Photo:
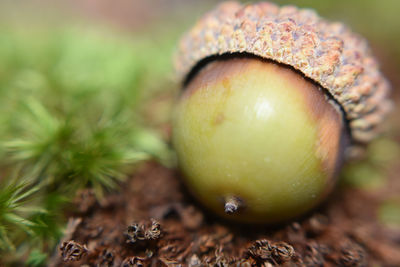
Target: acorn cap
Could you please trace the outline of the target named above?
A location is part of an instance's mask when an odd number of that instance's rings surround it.
[[[182,80],[187,79],[188,75],[200,62],[218,55],[243,53],[254,55],[290,66],[299,71],[322,87],[326,89],[341,107],[345,114],[354,144],[361,145],[369,142],[380,133],[385,116],[391,108],[392,104],[388,96],[390,88],[389,84],[380,71],[377,62],[372,55],[366,40],[354,33],[342,24],[329,22],[319,17],[313,10],[305,9],[299,9],[293,6],[280,7],[269,2],[265,2],[249,5],[242,5],[236,2],[225,2],[207,14],[182,38],[177,55],[175,65],[178,75]]]

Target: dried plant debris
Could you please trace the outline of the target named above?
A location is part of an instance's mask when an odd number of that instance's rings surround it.
[[[86,246],[74,241],[75,240],[70,240],[72,241],[67,241],[62,243],[60,247],[61,254],[64,261],[79,261],[83,256],[87,254],[88,250]]]
[[[95,265],[99,267],[104,267],[113,266],[114,258],[114,256],[112,252],[106,249],[102,249],[104,250],[100,253],[100,257],[98,259],[98,263]]]
[[[127,239],[126,243],[136,243],[137,241],[150,240],[155,240],[161,237],[161,231],[160,224],[159,222],[153,219],[151,219],[151,221],[150,225],[147,224],[143,222],[139,223],[134,223],[128,226],[127,231],[126,229],[125,235]]]
[[[300,220],[272,227],[229,224],[214,217],[202,210],[190,196],[184,194],[185,190],[176,173],[154,163],[149,163],[141,168],[128,182],[121,193],[107,196],[104,202],[108,205],[95,205],[84,216],[80,210],[73,217],[83,218],[69,232],[67,241],[61,245],[61,257],[55,257],[52,266],[181,266],[238,266],[242,267],[263,266],[373,266],[400,266],[400,243],[394,237],[400,234],[394,230],[388,230],[377,221],[376,214],[378,196],[385,196],[384,192],[374,194],[352,188],[342,189],[317,211]],[[394,179],[393,187],[400,186]],[[360,209],[366,206],[370,208]]]
[[[325,254],[323,253],[323,249],[321,252],[319,244],[314,243],[306,245],[306,248],[304,256],[303,263],[306,266],[324,266],[324,261],[325,263],[324,257],[325,259]]]
[[[350,243],[352,244],[347,244],[341,247],[340,254],[338,262],[339,265],[351,267],[349,266],[367,266],[365,251],[361,246],[355,243]]]
[[[248,250],[245,254],[246,259],[253,259],[256,265],[261,265],[267,263],[275,264],[276,265],[291,261],[291,260],[295,259],[295,253],[294,248],[290,245],[284,242],[271,243],[270,241],[263,239],[265,240],[259,240],[254,243]]]
[[[294,258],[295,255],[294,250],[292,246],[284,242],[279,242],[272,245],[272,258],[274,262],[278,263],[282,263],[290,261]]]
[[[248,250],[246,254],[247,258],[251,258],[255,260],[257,262],[264,262],[271,259],[271,245],[269,241],[267,240],[259,240],[254,243]]]
[[[121,267],[140,267],[145,266],[145,262],[144,264],[145,259],[140,257],[135,257],[129,257],[127,258],[122,262]]]

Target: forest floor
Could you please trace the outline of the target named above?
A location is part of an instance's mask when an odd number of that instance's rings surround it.
[[[262,226],[238,225],[223,221],[209,214],[188,195],[176,172],[151,162],[142,166],[122,187],[122,191],[108,196],[100,203],[96,201],[94,195],[89,191],[81,191],[75,202],[77,211],[70,216],[67,230],[57,252],[51,261],[50,266],[81,266],[86,264],[90,266],[270,266],[278,265],[289,266],[400,266],[400,230],[382,225],[378,219],[378,206],[386,199],[391,196],[395,197],[400,190],[400,179],[395,179],[400,170],[400,163],[390,171],[387,186],[379,190],[368,191],[350,187],[340,187],[333,194],[320,208],[298,220],[275,226]]]

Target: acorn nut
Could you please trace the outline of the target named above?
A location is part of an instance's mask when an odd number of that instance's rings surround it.
[[[381,74],[365,40],[341,24],[327,22],[316,15],[312,10],[298,9],[292,6],[279,7],[266,2],[244,6],[235,2],[226,2],[206,15],[182,38],[176,60],[176,69],[184,87],[175,108],[173,116],[173,143],[186,184],[193,193],[204,205],[222,216],[244,222],[277,222],[298,216],[311,209],[321,202],[333,188],[342,163],[348,156],[350,151],[358,151],[380,133],[383,121],[391,106],[388,82]]]

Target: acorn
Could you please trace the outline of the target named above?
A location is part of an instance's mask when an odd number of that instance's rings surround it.
[[[279,7],[267,2],[245,5],[235,2],[225,2],[207,14],[182,38],[176,57],[176,70],[184,85],[173,113],[172,140],[186,185],[196,198],[208,208],[221,216],[243,222],[274,223],[290,219],[305,213],[318,205],[333,189],[343,162],[354,156],[381,132],[384,119],[390,109],[389,84],[382,74],[365,40],[340,23],[331,23],[319,17],[314,11],[290,6]]]

